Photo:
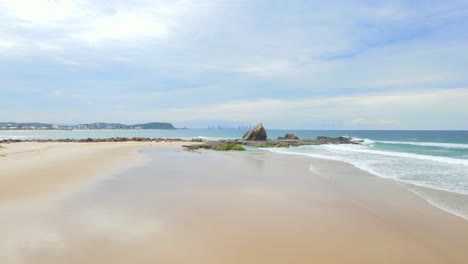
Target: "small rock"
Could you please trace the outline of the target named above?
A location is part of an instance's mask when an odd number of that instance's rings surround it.
[[[295,135],[291,133],[286,133],[284,137],[278,137],[279,140],[299,140],[300,138]]]

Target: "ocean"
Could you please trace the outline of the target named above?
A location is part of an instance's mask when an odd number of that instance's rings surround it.
[[[282,154],[300,155],[346,162],[377,176],[395,180],[439,208],[461,217],[468,219],[468,131],[406,131],[318,130],[267,130],[269,138],[275,138],[289,132],[293,133],[302,138],[308,138],[312,139],[318,136],[328,136],[332,137],[345,136],[363,140],[365,144],[359,145],[328,145],[262,149],[262,151],[269,151]],[[177,138],[186,139],[198,138],[207,139],[232,139],[241,138],[246,130],[232,129],[183,129],[179,130],[35,130],[0,130],[0,139],[57,139],[70,138],[75,139],[92,138],[125,137]]]

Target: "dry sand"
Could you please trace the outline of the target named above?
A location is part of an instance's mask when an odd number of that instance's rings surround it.
[[[357,263],[468,263],[468,221],[440,210],[394,181],[376,177],[345,163],[269,153],[188,152],[176,149],[145,150],[151,159],[145,166],[128,170],[84,192],[79,192],[47,209],[33,208],[0,210],[0,263],[155,263],[204,264]],[[124,145],[109,146],[83,145],[96,158],[107,159],[121,150],[123,154],[142,146]],[[51,184],[61,180],[59,172],[54,179],[35,172],[31,162],[29,173],[17,185],[34,176],[45,177]],[[56,163],[80,164],[84,165],[91,161],[79,155]],[[52,189],[37,186],[33,190],[51,191]],[[19,192],[10,192],[10,197],[19,197]],[[9,190],[2,183],[2,190]],[[86,172],[95,172],[90,167]]]

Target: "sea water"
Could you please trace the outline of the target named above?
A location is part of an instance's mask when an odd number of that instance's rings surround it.
[[[366,131],[328,130],[267,130],[269,138],[275,138],[291,132],[302,138],[312,139],[318,136],[345,136],[363,140],[363,145],[327,145],[264,149],[275,153],[300,155],[346,162],[377,176],[393,179],[424,198],[434,205],[449,212],[468,219],[468,131]],[[94,138],[123,137],[176,138],[187,139],[198,138],[215,140],[220,139],[240,139],[246,131],[241,129],[181,129],[179,130],[6,130],[0,131],[0,139],[60,139],[69,138],[73,139]]]

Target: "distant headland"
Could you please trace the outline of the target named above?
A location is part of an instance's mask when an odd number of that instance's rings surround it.
[[[173,130],[177,129],[170,123],[162,122],[154,122],[139,124],[129,125],[117,123],[110,123],[98,122],[86,124],[70,125],[60,125],[48,123],[29,122],[18,123],[20,122],[0,122],[0,130],[72,130],[76,129],[93,130],[103,130],[122,129],[126,130],[135,129],[154,129]]]

